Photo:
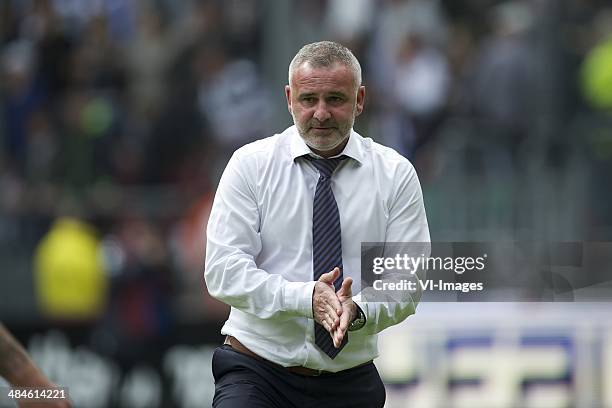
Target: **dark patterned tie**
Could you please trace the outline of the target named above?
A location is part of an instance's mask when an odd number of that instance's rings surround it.
[[[342,251],[341,242],[341,228],[338,207],[331,188],[331,177],[338,164],[347,157],[328,159],[317,159],[306,156],[319,171],[320,175],[316,188],[313,205],[313,274],[314,280],[318,280],[323,274],[331,271],[337,266],[340,270],[340,276],[334,283],[336,292],[341,286],[343,279]],[[329,332],[319,323],[315,322],[315,344],[333,360],[348,342],[348,333],[345,334],[340,348],[336,349]]]

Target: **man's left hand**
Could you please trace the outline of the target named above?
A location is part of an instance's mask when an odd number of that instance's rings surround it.
[[[352,299],[352,278],[348,277],[343,280],[341,288],[336,293],[337,297],[341,304],[342,310],[338,327],[331,331],[333,341],[336,348],[339,348],[351,322],[356,317],[357,311],[356,306]]]

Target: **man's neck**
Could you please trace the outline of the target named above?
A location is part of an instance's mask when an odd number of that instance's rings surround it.
[[[341,144],[332,149],[327,151],[323,151],[316,149],[313,148],[309,146],[309,149],[316,154],[326,159],[332,157],[339,155],[344,149],[346,146],[350,137],[350,134]]]

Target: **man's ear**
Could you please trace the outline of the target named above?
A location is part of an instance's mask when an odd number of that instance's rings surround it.
[[[285,88],[285,93],[287,102],[288,110],[291,114],[292,113],[291,104],[291,90],[289,85],[286,85]]]
[[[365,99],[365,86],[360,86],[357,93],[356,102],[356,116],[360,115],[362,113],[364,105]]]

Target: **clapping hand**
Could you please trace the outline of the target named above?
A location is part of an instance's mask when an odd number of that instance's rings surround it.
[[[331,271],[322,275],[316,283],[313,295],[313,318],[319,323],[329,332],[336,348],[339,348],[351,322],[356,314],[356,307],[352,299],[352,284],[353,280],[349,277],[345,278],[340,289],[335,293],[333,282],[340,276],[340,269],[337,267]]]
[[[337,328],[341,321],[340,317],[342,313],[342,307],[341,303],[337,297],[334,289],[333,282],[340,276],[340,270],[336,267],[331,271],[322,275],[315,284],[313,295],[313,316],[316,322],[320,324],[330,333]]]
[[[339,348],[348,329],[349,325],[356,315],[356,306],[352,299],[352,278],[348,277],[344,279],[344,280],[340,289],[336,293],[337,298],[341,305],[342,311],[339,323],[330,333],[332,337],[335,347]]]

